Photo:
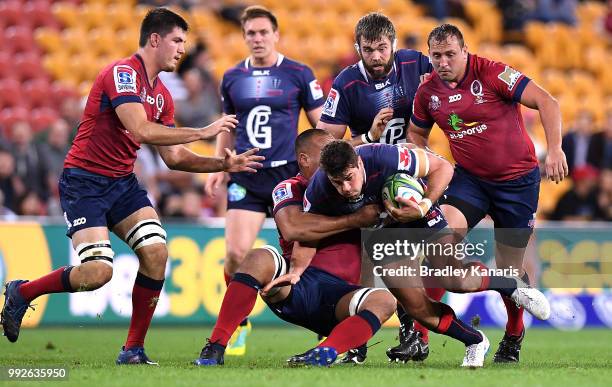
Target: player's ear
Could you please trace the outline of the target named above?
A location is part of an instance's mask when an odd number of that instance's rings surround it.
[[[156,47],[159,45],[159,41],[160,37],[159,34],[155,33],[153,33],[149,36],[149,40],[150,42],[152,47]]]

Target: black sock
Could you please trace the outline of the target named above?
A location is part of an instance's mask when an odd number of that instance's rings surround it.
[[[466,346],[479,343],[483,340],[481,333],[461,320],[457,318],[452,308],[446,304],[440,303],[441,311],[440,321],[438,326],[435,331],[436,332],[451,337],[464,343]]]
[[[509,277],[495,276],[490,276],[490,280],[489,285],[487,289],[492,290],[498,291],[502,296],[510,297],[511,295],[517,287],[517,281],[514,279]]]
[[[414,321],[412,317],[408,315],[402,306],[398,302],[396,313],[400,321],[400,324],[407,327],[411,326],[413,322]]]

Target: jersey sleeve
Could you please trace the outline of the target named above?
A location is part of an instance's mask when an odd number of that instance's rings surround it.
[[[481,71],[485,74],[484,78],[491,88],[500,96],[506,100],[511,100],[514,102],[520,102],[522,94],[530,79],[519,71],[503,63],[486,60],[482,64],[483,67]]]
[[[329,124],[346,125],[350,125],[350,106],[346,94],[337,76],[333,83],[323,108],[320,120]]]
[[[171,127],[175,127],[174,117],[175,113],[175,109],[174,102],[169,92],[166,90],[164,94],[166,100],[164,104],[163,110],[159,120],[161,124]],[[156,103],[157,105],[157,100]]]
[[[404,173],[416,178],[425,176],[428,172],[428,158],[426,152],[421,149],[412,149],[399,145],[390,145],[384,148],[381,148],[381,155],[379,155],[379,159],[383,162],[382,168],[385,176],[389,176],[396,173]]]
[[[274,188],[272,192],[273,205],[273,216],[281,209],[288,206],[293,205],[303,205],[303,190],[299,186],[298,182],[293,179],[289,179],[280,183]]]
[[[141,86],[140,83],[140,78],[135,69],[126,64],[117,64],[112,67],[104,76],[101,80],[103,92],[110,100],[113,109],[122,104],[132,102],[143,103],[138,93]]]
[[[305,66],[303,73],[302,71],[301,90],[301,95],[300,102],[305,111],[309,111],[316,108],[321,107],[324,103],[324,94],[322,89],[318,81],[315,77],[313,72],[309,67]]]
[[[434,70],[433,69],[432,65],[428,56],[423,54],[419,52],[419,56],[418,60],[419,66],[419,72],[421,75],[425,74],[430,73]]]
[[[434,120],[430,113],[428,109],[428,103],[429,103],[426,99],[425,95],[422,84],[417,90],[413,102],[413,112],[411,116],[411,122],[415,124],[416,126],[427,129],[431,129],[434,123]],[[436,96],[432,95],[432,99],[431,103],[440,103],[439,100],[435,102],[434,98],[439,98]]]
[[[223,77],[220,88],[220,92],[221,96],[223,112],[225,114],[235,114],[235,109],[229,93],[228,76],[227,72]]]

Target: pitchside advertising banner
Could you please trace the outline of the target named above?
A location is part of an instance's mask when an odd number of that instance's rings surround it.
[[[526,312],[525,321],[527,325],[572,330],[588,327],[612,327],[612,225],[586,226],[575,227],[551,227],[539,228],[529,244],[524,265],[531,277],[546,294],[551,303],[552,314],[549,321],[543,322],[533,319]],[[200,225],[177,225],[167,224],[169,257],[165,283],[156,310],[154,324],[212,324],[216,319],[225,289],[223,274],[223,259],[225,252],[224,227],[207,227]],[[35,310],[27,311],[24,326],[71,324],[88,325],[127,324],[131,311],[131,292],[138,266],[136,256],[122,241],[113,236],[111,240],[115,254],[113,279],[110,284],[93,292],[49,295],[35,300]],[[30,279],[38,277],[58,267],[79,262],[65,233],[65,225],[45,225],[22,223],[0,223],[0,279],[2,283],[17,278]],[[382,269],[390,268],[388,258],[397,253],[417,262],[428,249],[436,248],[426,236],[413,237],[407,242],[403,234],[380,234],[374,242],[382,244],[366,243],[364,248],[373,258],[365,268],[372,273],[376,283],[381,283]],[[475,294],[446,294],[445,299],[465,320],[478,316],[481,326],[504,326],[506,319],[504,304],[497,293],[489,291]],[[473,230],[460,248],[453,247],[452,254],[461,256],[466,262],[478,260],[494,268],[495,238],[491,229],[478,228]],[[255,323],[278,324],[283,323],[268,310],[263,302],[259,299],[251,316]],[[460,271],[444,270],[447,265],[417,265],[414,271],[427,270],[430,275],[467,275]],[[277,231],[272,227],[262,229],[255,246],[269,244],[278,246]],[[399,279],[410,284],[410,265],[393,273]]]

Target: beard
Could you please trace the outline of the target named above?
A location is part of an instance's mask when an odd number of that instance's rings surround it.
[[[364,66],[368,73],[375,79],[384,78],[390,71],[393,66],[394,60],[394,53],[392,53],[388,62],[384,64],[378,63],[372,65],[368,64],[363,60]],[[383,65],[382,70],[380,69],[375,70],[375,67],[379,66]]]

